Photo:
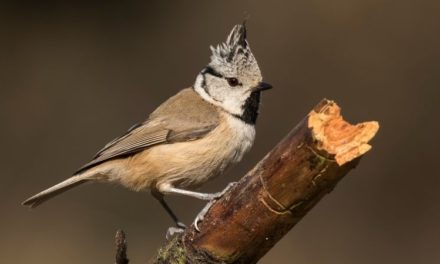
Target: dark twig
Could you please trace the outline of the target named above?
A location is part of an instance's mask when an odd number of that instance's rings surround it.
[[[115,238],[116,254],[115,260],[115,264],[128,264],[129,262],[126,252],[127,250],[127,246],[125,234],[123,230],[117,230]]]

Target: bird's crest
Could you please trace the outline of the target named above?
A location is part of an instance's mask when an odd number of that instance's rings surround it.
[[[260,72],[258,65],[254,56],[251,51],[247,41],[246,26],[244,22],[243,24],[234,25],[234,27],[228,36],[226,41],[220,44],[215,47],[212,46],[210,47],[212,52],[211,61],[210,65],[229,65],[242,71],[244,70],[252,72]]]

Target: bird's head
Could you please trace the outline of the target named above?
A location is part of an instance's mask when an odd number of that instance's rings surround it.
[[[260,69],[256,60],[252,53],[246,38],[246,27],[244,23],[235,26],[228,36],[226,42],[220,44],[215,47],[211,46],[212,54],[210,63],[199,73],[193,88],[206,100],[222,108],[226,111],[235,116],[251,120],[244,120],[255,123],[258,112],[258,107],[260,99],[261,91],[272,88],[269,84],[262,82],[263,78]],[[253,116],[244,116],[249,114]]]

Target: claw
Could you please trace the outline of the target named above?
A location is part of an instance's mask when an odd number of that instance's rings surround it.
[[[219,199],[236,184],[236,182],[232,182],[227,185],[227,186],[223,191],[213,194],[213,197],[198,214],[195,219],[193,223],[194,227],[197,232],[200,232],[200,227],[199,229],[198,223],[203,221],[206,214],[214,203],[216,201]]]
[[[203,220],[204,217],[201,217],[197,216],[193,223],[194,227],[197,232],[200,232],[200,230],[198,226],[198,222],[204,221]]]

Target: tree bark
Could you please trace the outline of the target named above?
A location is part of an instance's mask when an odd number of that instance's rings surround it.
[[[380,126],[375,121],[352,125],[343,120],[339,108],[335,102],[324,99],[271,151],[245,176],[219,200],[214,203],[199,226],[201,231],[197,232],[192,225],[183,233],[176,235],[164,245],[150,262],[155,263],[255,263],[275,245],[325,194],[329,193],[346,174],[357,165],[362,155],[372,147],[367,142],[374,137]]]

